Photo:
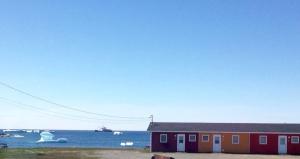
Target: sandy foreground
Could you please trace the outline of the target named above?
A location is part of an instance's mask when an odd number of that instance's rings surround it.
[[[0,152],[0,158],[3,159],[150,159],[153,154],[146,151],[140,150],[114,150],[92,149],[10,149],[5,152]],[[228,154],[212,154],[194,153],[196,154],[188,153],[155,153],[158,154],[174,157],[176,159],[300,159],[300,156],[278,155],[250,155]]]
[[[193,153],[195,154],[187,153],[156,153],[159,154],[173,157],[176,159],[293,159],[295,158],[299,159],[300,157],[300,156],[285,156],[271,155],[273,156],[267,155],[249,155],[219,154],[207,154]],[[122,152],[123,151],[118,151],[112,150],[114,151],[99,152],[99,155],[104,159],[150,159],[153,154],[151,153],[143,153],[135,151],[135,152],[126,151]]]

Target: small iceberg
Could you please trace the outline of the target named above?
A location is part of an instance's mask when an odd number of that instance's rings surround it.
[[[24,136],[16,134],[14,135],[10,136],[12,137],[17,138],[24,138]]]
[[[5,133],[22,133],[27,132],[23,130],[11,129],[6,129],[2,131]]]
[[[130,141],[125,141],[127,142],[122,142],[121,141],[120,146],[124,147],[129,146],[133,146],[134,143]]]
[[[114,134],[112,135],[120,135],[124,133],[117,131],[116,131],[112,133]]]
[[[54,139],[55,136],[51,133],[49,132],[43,132],[41,133],[40,134],[41,138],[35,143],[66,143],[67,141],[67,139],[66,138],[62,138]]]
[[[33,130],[33,133],[40,133],[40,130],[36,129],[37,130]]]
[[[28,133],[32,133],[34,131],[32,130],[25,130],[27,134]]]

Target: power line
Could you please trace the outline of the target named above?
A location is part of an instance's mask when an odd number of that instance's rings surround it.
[[[72,118],[85,119],[99,121],[110,121],[127,122],[138,122],[143,120],[126,119],[115,119],[101,118],[96,118],[88,117],[80,115],[69,114],[56,111],[52,111],[47,109],[32,105],[27,104],[17,101],[13,100],[3,97],[0,96],[0,100],[4,101],[11,104],[24,106],[40,112],[43,111],[41,112],[51,113],[63,116],[72,117]]]
[[[51,104],[56,106],[59,107],[70,110],[87,114],[99,116],[103,116],[111,118],[115,118],[130,119],[146,119],[149,117],[132,117],[120,116],[105,114],[92,112],[80,109],[57,103],[47,99],[37,96],[22,90],[12,86],[6,83],[0,81],[0,85],[1,85],[14,91],[31,97],[37,100],[43,101],[43,102]]]
[[[115,123],[119,124],[121,122],[127,122],[128,120],[127,121],[123,120],[120,120],[104,119],[91,118],[79,116],[74,115],[66,116],[66,114],[63,114],[59,112],[51,111],[45,111],[46,109],[41,108],[34,106],[21,103],[13,101],[9,99],[2,97],[0,97],[0,101],[1,100],[7,103],[12,104],[20,108],[44,114],[48,116],[60,118],[64,119],[80,121],[85,122],[95,122],[103,121],[112,123],[116,124]],[[134,122],[138,122],[140,121],[136,121]]]

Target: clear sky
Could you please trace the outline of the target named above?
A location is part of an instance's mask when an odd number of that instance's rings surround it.
[[[300,99],[300,0],[227,0],[204,1],[194,0],[150,0],[146,1],[114,0],[63,0],[27,1],[1,0],[0,8],[0,81],[40,97],[65,105],[92,112],[131,117],[146,117],[153,113],[155,121],[206,122],[286,122],[299,123]],[[0,128],[84,129],[92,129],[104,125],[114,129],[146,130],[149,120],[139,121],[122,121],[118,119],[80,120],[84,118],[60,118],[70,115],[98,118],[102,117],[70,111],[32,98],[0,85],[0,97],[43,108],[43,113],[22,105],[17,105],[0,99]],[[44,112],[58,112],[59,117]]]

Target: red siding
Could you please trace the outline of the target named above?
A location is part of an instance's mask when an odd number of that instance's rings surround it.
[[[276,134],[250,134],[250,152],[256,154],[278,154],[278,135]],[[266,135],[267,137],[267,143],[268,144],[264,145],[259,144],[259,136],[261,135]]]
[[[288,154],[290,154],[299,155],[300,153],[300,144],[292,144],[291,141],[291,137],[294,136],[299,136],[300,138],[300,135],[298,134],[292,135],[294,134],[289,134],[288,136],[287,134],[288,140],[288,142],[287,149],[288,147],[287,151],[288,149]]]
[[[156,132],[152,132],[152,139],[151,144],[153,153],[154,152],[176,152],[177,150],[177,134],[185,134],[185,151],[188,152],[198,152],[198,137],[197,133],[172,133]],[[160,143],[160,134],[167,134],[168,137],[167,138],[168,142],[166,143]],[[197,138],[197,141],[195,142],[189,142],[189,134],[195,134]]]
[[[177,150],[177,140],[175,135],[177,134],[173,133],[169,133],[157,132],[152,132],[152,142],[151,140],[152,146],[151,144],[152,148],[152,151],[155,152],[176,152]],[[167,138],[168,142],[166,143],[160,143],[160,134],[167,134]]]
[[[198,139],[199,135],[196,133],[186,133],[185,136],[186,143],[185,144],[185,148],[186,152],[189,152],[194,153],[198,152]],[[196,142],[190,142],[189,139],[189,135],[196,135]]]

